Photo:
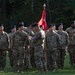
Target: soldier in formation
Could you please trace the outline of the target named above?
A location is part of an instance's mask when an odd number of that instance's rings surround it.
[[[32,43],[34,48],[34,52],[35,62],[36,66],[40,71],[42,73],[46,72],[45,58],[44,53],[45,55],[44,51],[44,47],[45,37],[45,32],[39,28],[37,23],[34,23],[32,26],[32,27],[35,32],[34,38],[33,36],[31,40],[31,45]]]
[[[18,26],[18,30],[12,35],[11,46],[14,60],[14,69],[18,72],[23,72],[23,69],[25,65],[24,64],[24,60],[26,56],[25,54],[29,44],[28,34],[25,32],[23,30],[24,25],[20,23]]]
[[[0,24],[0,70],[3,70],[5,68],[6,64],[6,52],[9,48],[9,39],[8,34],[4,31],[4,27],[3,24]]]
[[[74,35],[73,33],[72,39],[73,49],[72,47],[73,51],[72,49],[73,53],[73,65],[75,68],[75,29],[74,31]]]
[[[47,67],[49,71],[54,71],[56,63],[58,56],[58,49],[60,45],[60,40],[59,35],[55,32],[53,27],[55,26],[53,24],[49,24],[51,25],[48,25],[48,31],[46,33],[46,41],[45,39],[46,44],[46,48],[47,54],[46,52],[47,56]]]
[[[10,66],[13,67],[13,63],[14,59],[13,58],[12,49],[9,49],[9,56],[10,62]],[[11,43],[11,40],[12,36],[16,31],[16,26],[14,24],[11,28],[11,33],[9,33],[9,35],[10,43]],[[10,44],[10,45],[11,45],[11,44]]]
[[[6,63],[6,50],[9,50],[10,66],[14,68],[17,72],[23,72],[23,71],[28,69],[29,67],[29,59],[32,67],[33,68],[38,68],[42,74],[43,73],[46,72],[46,66],[49,71],[54,71],[56,65],[59,67],[57,68],[63,69],[64,65],[64,62],[66,54],[66,48],[68,45],[68,50],[70,57],[70,62],[73,67],[75,64],[75,49],[74,51],[75,47],[74,48],[75,44],[75,23],[73,22],[71,23],[71,27],[67,28],[65,32],[63,29],[63,25],[61,24],[59,24],[58,29],[57,31],[54,24],[52,24],[48,25],[48,29],[45,33],[43,29],[39,27],[37,23],[34,23],[32,24],[28,27],[24,27],[24,23],[23,22],[18,25],[18,29],[16,32],[16,27],[14,26],[12,27],[11,32],[8,37],[8,34],[4,31],[4,27],[3,24],[0,24],[0,68],[2,71],[5,67]],[[69,36],[69,41],[68,39]],[[46,62],[47,59],[47,64]],[[10,46],[9,44],[10,42]]]
[[[29,55],[30,57],[30,61],[32,68],[35,68],[36,67],[34,55],[34,48],[32,44],[29,44],[28,52],[27,53],[29,59]],[[32,29],[32,26],[30,24],[29,27],[24,27],[24,31],[28,33],[29,37],[30,41],[31,39],[34,35],[35,34]],[[30,55],[29,54],[30,52]],[[28,62],[27,61],[27,63],[28,63]],[[26,65],[26,64],[25,63],[25,65]]]
[[[63,30],[63,24],[61,23],[62,24],[58,24],[58,29],[57,33],[59,34],[60,38],[60,43],[58,55],[57,65],[59,69],[63,69],[64,65],[64,62],[66,54],[66,48],[68,44],[68,36],[67,32]]]
[[[72,39],[74,32],[75,26],[75,22],[73,22],[75,21],[71,22],[71,26],[70,27],[66,29],[67,34],[68,32],[69,38],[68,49],[67,49],[69,53],[70,59],[70,63],[73,67],[73,48]]]

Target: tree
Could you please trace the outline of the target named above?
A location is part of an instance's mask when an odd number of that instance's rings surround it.
[[[0,0],[0,16],[1,14],[0,18],[0,22],[3,22],[5,25],[6,30],[9,31],[8,29],[10,25],[9,24],[10,18],[11,16],[13,20],[15,25],[19,25],[17,24],[21,21],[24,21],[26,23],[25,26],[30,26],[28,25],[35,21],[38,22],[41,16],[41,15],[43,8],[43,4],[46,3],[47,7],[46,6],[47,12],[47,23],[56,23],[63,22],[65,25],[66,23],[65,28],[66,28],[70,22],[71,20],[75,19],[75,11],[74,6],[75,0]]]

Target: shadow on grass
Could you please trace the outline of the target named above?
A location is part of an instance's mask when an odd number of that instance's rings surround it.
[[[65,63],[65,66],[63,70],[60,70],[56,68],[55,72],[51,72],[47,71],[48,72],[44,74],[40,74],[40,72],[36,69],[32,69],[32,68],[24,72],[23,74],[21,73],[14,72],[14,71],[10,66],[10,64],[8,56],[7,57],[6,67],[5,68],[3,72],[0,72],[0,75],[75,75],[75,68],[71,67],[71,65],[69,63],[69,56],[67,52]]]

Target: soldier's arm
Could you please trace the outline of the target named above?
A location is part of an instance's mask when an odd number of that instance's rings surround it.
[[[14,37],[14,33],[11,37],[10,48],[14,47],[13,46],[14,40],[13,41]]]
[[[66,32],[66,46],[68,46],[69,40],[69,36]]]
[[[40,38],[41,40],[40,36],[41,38],[41,35],[42,34],[39,33],[35,34],[35,35],[32,39],[32,43],[35,44],[39,41]]]
[[[69,34],[69,33],[68,29],[64,30]]]
[[[10,35],[6,34],[7,42],[6,40],[7,44],[7,49],[11,48],[10,47],[10,41],[9,36]]]
[[[31,30],[30,29],[28,33],[30,37],[31,35],[33,37],[34,36],[34,32]]]
[[[68,32],[67,28],[65,31],[68,33]]]
[[[72,39],[73,41],[73,46],[75,46],[75,34],[74,34]]]
[[[45,50],[47,50],[47,36],[45,32],[45,45],[44,43],[45,47]]]
[[[29,35],[27,33],[25,36],[25,48],[27,51],[29,44],[29,40],[30,42]]]
[[[60,37],[58,33],[57,35],[57,43],[58,49],[59,49],[61,45],[60,42]]]

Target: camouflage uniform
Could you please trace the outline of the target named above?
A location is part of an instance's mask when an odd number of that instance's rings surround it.
[[[9,53],[10,65],[12,67],[13,67],[13,63],[14,59],[13,58],[12,49],[10,47]],[[11,38],[13,33],[9,33],[10,45],[11,43]]]
[[[67,34],[68,32],[69,37],[68,50],[70,58],[70,62],[73,67],[73,48],[72,39],[74,32],[73,34],[74,30],[72,27],[70,27],[66,29]]]
[[[28,52],[25,50],[27,50],[29,42],[28,35],[26,32],[22,31],[16,31],[12,36],[11,44],[12,42],[11,46],[14,60],[14,67],[16,70],[23,71],[24,66],[26,66],[24,64],[24,60],[26,57],[25,53]]]
[[[9,47],[9,38],[7,33],[3,31],[4,32],[0,33],[0,69],[4,69],[6,65],[6,51]]]
[[[73,53],[73,65],[75,68],[75,31],[72,38],[73,49],[72,47],[73,51],[72,49]]]
[[[47,55],[47,66],[48,70],[53,71],[55,68],[55,64],[57,60],[58,54],[58,46],[60,45],[60,41],[59,36],[56,32],[53,31],[53,32],[48,31],[46,34],[46,41],[45,39],[46,43]]]
[[[35,61],[37,68],[39,68],[41,70],[45,70],[45,58],[44,53],[45,55],[44,50],[44,44],[45,38],[45,34],[43,30],[39,30],[41,31],[35,33],[35,35],[32,39],[31,42],[33,43],[31,43],[34,47],[34,51]]]
[[[29,52],[27,52],[27,58],[29,58],[29,56],[30,56],[30,63],[31,63],[31,65],[34,68],[36,67],[36,64],[35,64],[35,58],[34,58],[34,47],[31,44],[29,44],[29,48],[28,49]],[[29,36],[30,41],[31,39],[34,36],[34,32],[30,29],[25,27],[24,29],[25,32],[27,32]],[[28,65],[29,61],[25,62],[25,65],[27,65],[27,69],[30,66]],[[30,52],[30,55],[29,55]],[[26,64],[27,63],[27,64]]]
[[[68,44],[68,34],[64,31],[63,30],[61,31],[58,30],[57,32],[60,36],[60,44],[59,51],[57,64],[59,69],[63,69],[64,65],[64,62],[66,54],[66,48]]]

